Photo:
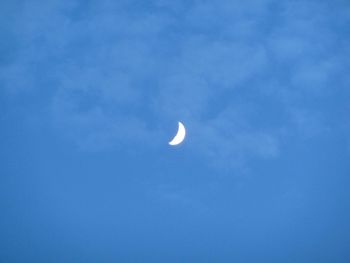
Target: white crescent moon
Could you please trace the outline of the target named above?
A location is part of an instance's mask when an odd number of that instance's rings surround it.
[[[178,129],[177,133],[173,139],[169,142],[169,145],[173,145],[172,146],[180,144],[185,138],[186,134],[186,130],[184,126],[181,122],[178,122]]]

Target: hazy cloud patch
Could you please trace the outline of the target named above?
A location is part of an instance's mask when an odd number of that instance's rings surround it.
[[[338,89],[350,84],[345,69],[349,67],[348,37],[338,32],[350,20],[346,5],[340,2],[334,3],[345,11],[338,13],[318,1],[311,2],[262,0],[244,3],[240,1],[221,1],[217,2],[197,1],[170,3],[158,0],[147,3],[102,1],[89,3],[51,1],[40,4],[23,4],[7,19],[11,21],[12,32],[8,30],[6,41],[12,41],[17,50],[1,66],[0,80],[2,86],[17,93],[28,92],[39,88],[53,89],[47,101],[52,101],[51,112],[53,127],[78,144],[81,148],[100,151],[121,143],[134,143],[150,136],[154,138],[163,133],[164,123],[183,120],[195,135],[187,141],[194,154],[202,155],[214,162],[243,163],[251,158],[273,158],[284,152],[280,142],[287,133],[314,136],[328,131],[327,117],[323,116],[324,109],[313,100],[327,100],[326,94],[332,94],[335,84],[340,83]],[[260,119],[268,115],[273,115],[271,125],[266,124]]]

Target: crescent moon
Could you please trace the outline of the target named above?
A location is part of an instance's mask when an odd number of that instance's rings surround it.
[[[186,134],[186,130],[184,126],[181,122],[178,122],[178,129],[177,133],[173,139],[169,142],[169,145],[173,145],[171,146],[177,145],[184,141]]]

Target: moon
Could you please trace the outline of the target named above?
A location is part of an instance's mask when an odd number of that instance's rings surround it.
[[[185,138],[186,134],[186,130],[184,125],[182,124],[184,123],[178,122],[178,129],[177,133],[173,139],[169,142],[169,146],[170,145],[174,146],[179,144],[183,142]]]

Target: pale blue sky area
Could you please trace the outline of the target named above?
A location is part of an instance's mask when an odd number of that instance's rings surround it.
[[[191,262],[344,263],[350,262],[350,3],[346,0],[283,1],[271,0],[166,1],[162,0],[137,1],[129,0],[70,1],[66,0],[30,1],[1,0],[0,8],[0,263],[32,262],[73,263],[80,262]],[[176,132],[178,120],[186,125],[188,134],[184,143],[177,147],[168,146],[168,142]]]

